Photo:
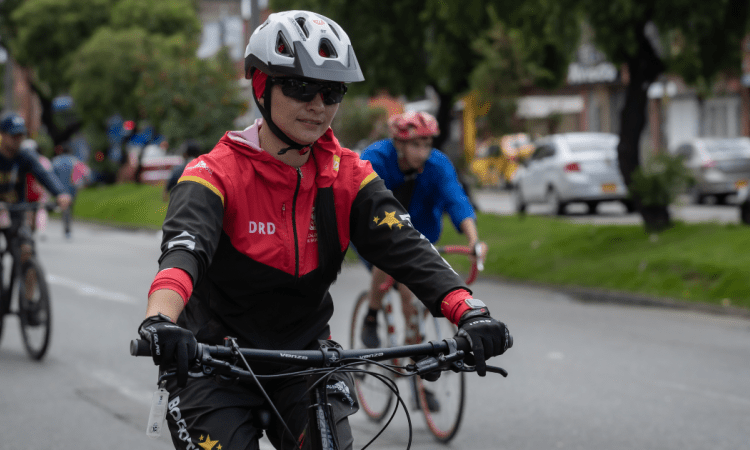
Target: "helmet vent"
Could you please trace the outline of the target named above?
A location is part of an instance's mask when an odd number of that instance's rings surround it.
[[[291,47],[288,44],[286,40],[280,31],[277,36],[277,42],[276,40],[275,50],[278,54],[286,56],[292,57]]]
[[[305,38],[309,38],[309,32],[306,26],[306,21],[304,17],[299,17],[295,19],[297,23],[301,29],[304,34]]]
[[[337,33],[337,28],[334,24],[330,23],[329,22],[329,26],[335,35],[338,40],[341,41],[341,39],[338,32]]]
[[[326,58],[335,58],[338,56],[333,45],[326,39],[322,39],[320,43],[319,50],[319,56]]]

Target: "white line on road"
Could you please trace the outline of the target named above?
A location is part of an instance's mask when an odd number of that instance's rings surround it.
[[[46,280],[51,284],[67,287],[75,290],[85,296],[97,297],[105,300],[129,304],[137,304],[140,302],[135,298],[123,293],[111,291],[81,282],[57,275],[48,275]]]

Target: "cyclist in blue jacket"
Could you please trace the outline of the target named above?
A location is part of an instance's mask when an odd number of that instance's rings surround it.
[[[447,156],[432,146],[433,137],[439,134],[438,123],[434,116],[425,112],[410,111],[392,116],[387,123],[391,138],[373,143],[362,152],[361,159],[370,161],[374,170],[408,212],[412,226],[434,244],[442,233],[442,215],[447,212],[455,228],[466,236],[469,246],[475,248],[476,244],[480,244],[482,260],[486,251],[486,245],[478,240],[475,212],[468,197],[460,184],[456,171]],[[380,347],[380,341],[377,335],[377,313],[380,309],[384,293],[377,288],[387,279],[387,273],[376,267],[372,267],[372,278],[369,309],[362,331],[362,342],[370,348]],[[398,287],[403,311],[407,325],[406,330],[405,344],[419,343],[416,309],[412,303],[413,293],[401,283]]]

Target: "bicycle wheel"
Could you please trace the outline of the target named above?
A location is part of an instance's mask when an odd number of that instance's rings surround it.
[[[49,345],[51,330],[51,309],[49,291],[44,274],[38,262],[32,257],[22,265],[21,275],[16,281],[18,286],[19,312],[22,338],[26,349],[31,358],[38,360],[42,359],[46,352]]]
[[[463,415],[465,381],[463,372],[456,373],[451,371],[444,371],[436,382],[427,382],[418,377],[417,382],[417,390],[420,407],[425,417],[429,429],[438,440],[446,444],[457,434]],[[445,318],[435,318],[426,310],[423,319],[424,341],[440,340],[453,337],[458,329]]]
[[[394,394],[382,381],[371,375],[360,373],[353,373],[357,397],[360,405],[368,417],[378,423],[384,418],[392,403]],[[363,291],[357,299],[351,323],[350,348],[355,349],[367,348],[362,342],[361,335],[363,322],[369,307],[369,298],[368,291]],[[385,323],[385,318],[381,316],[378,321],[378,334],[382,346],[387,346],[387,331]],[[369,364],[359,367],[392,378],[386,370],[374,364]]]

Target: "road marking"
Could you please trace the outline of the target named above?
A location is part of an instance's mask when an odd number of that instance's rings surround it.
[[[57,275],[47,275],[47,281],[51,284],[67,287],[75,290],[82,295],[87,296],[96,297],[105,300],[129,304],[136,304],[140,303],[136,298],[120,292],[111,291],[81,282]]]

